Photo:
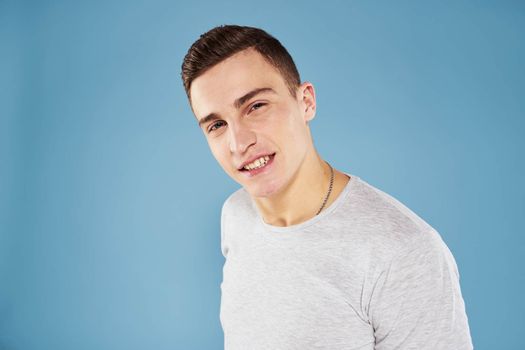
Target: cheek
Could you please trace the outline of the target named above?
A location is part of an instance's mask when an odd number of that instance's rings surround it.
[[[224,152],[221,150],[220,145],[214,144],[210,144],[210,149],[213,155],[216,159],[218,161],[221,163],[222,163],[224,156]]]
[[[263,131],[264,133],[272,136],[277,137],[281,140],[285,140],[292,135],[296,133],[297,127],[297,117],[294,112],[290,107],[285,105],[286,106],[279,106],[275,108],[268,114],[266,118],[262,118],[257,126],[259,131]]]
[[[275,128],[274,133],[279,139],[283,143],[287,145],[287,148],[296,149],[301,149],[304,145],[307,140],[308,133],[307,132],[307,127],[304,121],[302,121],[298,115],[288,111],[289,114],[280,122],[277,128]]]
[[[217,161],[225,170],[230,170],[228,169],[232,167],[229,157],[229,152],[228,147],[223,144],[223,142],[220,142],[216,140],[212,140],[214,141],[208,141],[209,147],[213,156],[214,156]]]

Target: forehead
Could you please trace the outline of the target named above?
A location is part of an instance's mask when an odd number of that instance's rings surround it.
[[[257,88],[270,87],[279,94],[287,90],[285,82],[281,75],[275,67],[266,61],[266,59],[254,49],[247,49],[235,54],[214,66],[193,81],[190,90],[191,101],[193,109],[197,117],[201,117],[212,112],[215,113],[225,108],[233,108],[233,104],[234,100],[252,90]]]

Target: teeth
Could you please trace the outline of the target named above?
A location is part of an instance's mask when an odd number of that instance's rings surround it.
[[[249,170],[260,168],[266,165],[266,164],[270,158],[269,156],[265,156],[258,159],[251,163],[244,166],[244,169]]]

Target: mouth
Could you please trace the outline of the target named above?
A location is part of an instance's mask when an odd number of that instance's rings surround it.
[[[275,153],[269,155],[263,156],[251,163],[244,166],[243,168],[239,169],[240,172],[250,177],[257,175],[270,169],[274,159]]]

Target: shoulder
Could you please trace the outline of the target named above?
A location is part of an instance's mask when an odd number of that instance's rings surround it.
[[[407,247],[423,249],[429,245],[437,247],[441,238],[435,229],[400,201],[389,194],[356,177],[351,197],[345,211],[350,220],[348,224],[358,228],[359,236],[366,244],[375,258],[384,262],[389,261],[395,256],[402,253]]]
[[[429,224],[396,198],[374,186],[359,178],[354,193],[354,200],[361,206],[361,210],[366,211],[378,224],[395,230],[414,231],[426,231],[432,228]]]
[[[253,222],[253,212],[251,199],[245,188],[240,188],[228,196],[222,205],[221,214],[221,248],[223,256],[227,258],[229,250],[238,238],[238,234],[243,232],[243,227],[249,227]]]
[[[245,189],[242,187],[230,194],[224,201],[221,209],[223,214],[233,213],[251,206],[252,205],[250,196]]]
[[[239,223],[241,221],[248,221],[252,220],[255,215],[255,211],[254,204],[250,196],[246,190],[241,187],[227,197],[222,206],[221,213],[221,220],[224,225],[224,222],[228,222],[228,226],[230,225]]]

